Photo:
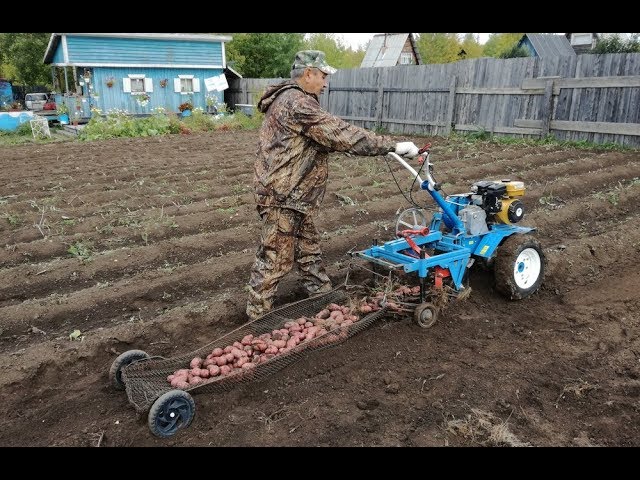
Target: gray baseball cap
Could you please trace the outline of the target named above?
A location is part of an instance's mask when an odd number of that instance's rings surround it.
[[[313,50],[304,50],[296,53],[294,63],[291,70],[308,67],[312,67],[317,68],[325,74],[334,74],[337,70],[333,67],[329,66],[326,61],[325,54],[323,51]]]

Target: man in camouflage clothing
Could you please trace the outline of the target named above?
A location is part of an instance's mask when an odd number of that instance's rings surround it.
[[[418,154],[418,148],[411,142],[397,142],[390,137],[378,136],[367,130],[352,125],[320,108],[318,97],[327,85],[327,76],[337,71],[326,63],[324,52],[309,50],[296,53],[290,80],[269,87],[256,106],[265,116],[259,135],[259,145],[254,170],[255,199],[262,226],[260,243],[251,272],[248,291],[247,315],[253,320],[271,310],[279,281],[297,264],[303,278],[303,283],[310,295],[332,290],[332,284],[322,265],[319,235],[312,218],[321,203],[325,193],[328,173],[328,153],[334,151],[363,156],[385,155],[391,151],[411,158]]]

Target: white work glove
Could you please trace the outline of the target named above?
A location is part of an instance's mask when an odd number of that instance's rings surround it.
[[[412,142],[398,142],[395,147],[395,152],[397,155],[404,156],[408,158],[413,158],[417,156],[419,152],[419,148]]]

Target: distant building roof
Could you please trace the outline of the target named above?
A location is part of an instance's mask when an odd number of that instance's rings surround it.
[[[547,34],[529,33],[525,33],[518,43],[519,48],[527,37],[535,50],[536,55],[539,57],[575,56],[576,54],[566,36],[562,35]]]
[[[369,44],[360,67],[377,67],[394,66],[398,64],[399,57],[408,38],[410,40],[413,52],[416,57],[417,64],[421,63],[420,54],[419,56],[412,33],[385,33],[383,34],[374,35]]]

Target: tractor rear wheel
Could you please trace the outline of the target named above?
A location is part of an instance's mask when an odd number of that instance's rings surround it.
[[[545,271],[545,257],[540,243],[530,235],[520,234],[514,234],[509,237],[499,246],[494,266],[495,287],[500,293],[513,300],[523,299],[534,293],[540,286],[543,280]]]

